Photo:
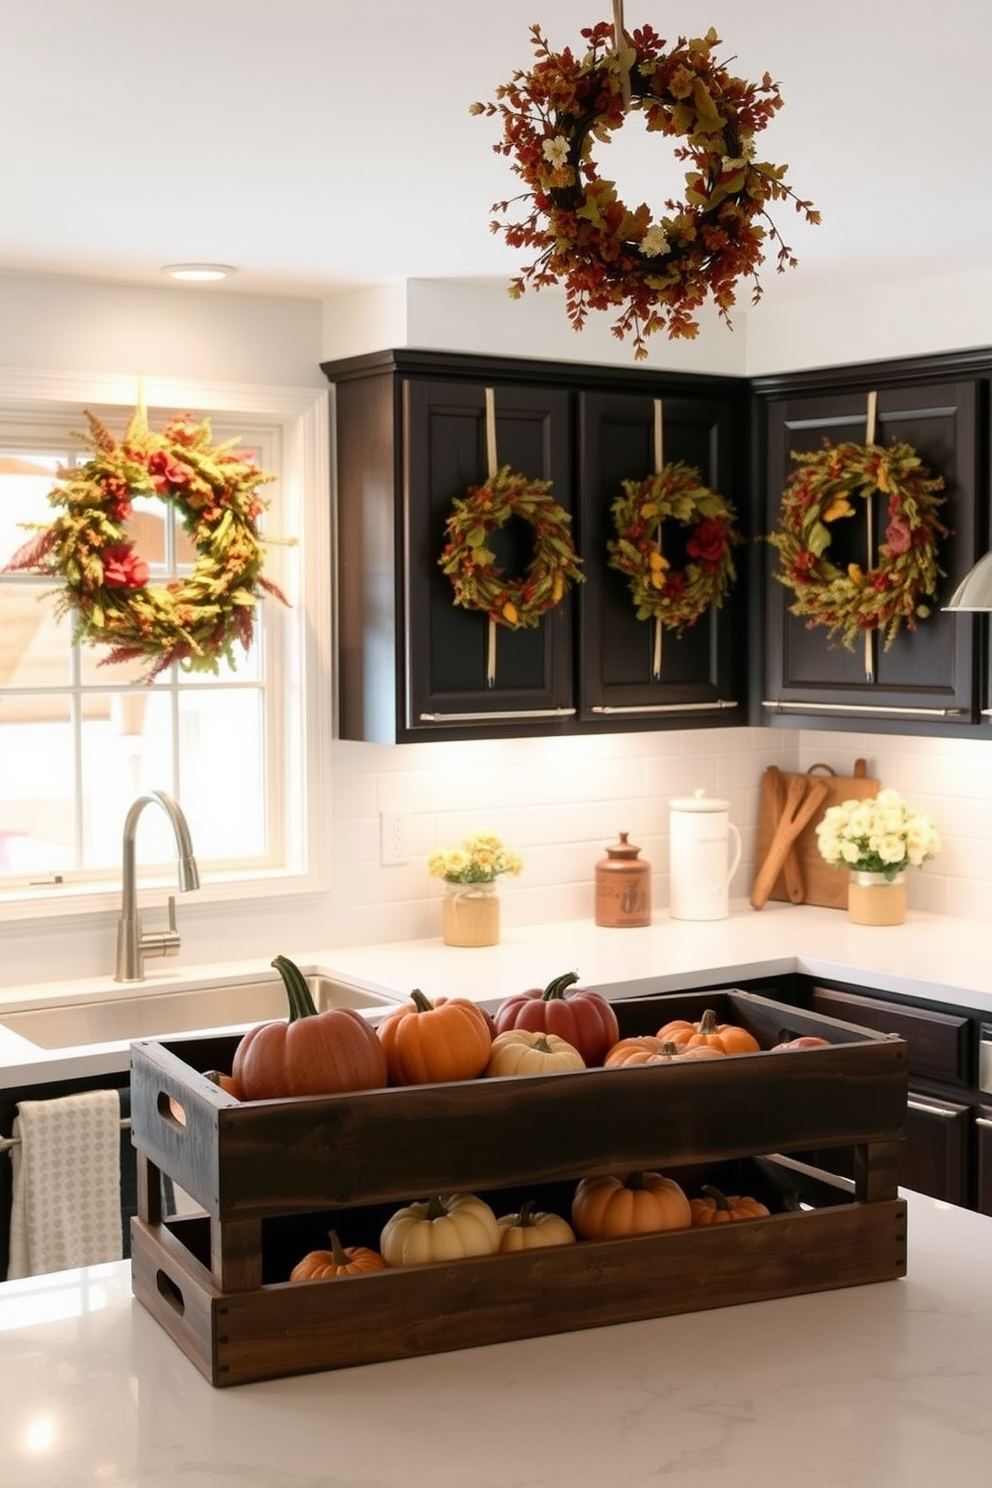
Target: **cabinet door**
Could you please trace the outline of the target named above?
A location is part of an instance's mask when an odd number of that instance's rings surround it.
[[[875,635],[870,675],[861,646],[852,651],[830,641],[825,626],[807,627],[806,620],[788,613],[792,592],[772,577],[776,554],[769,548],[766,590],[766,675],[763,708],[770,723],[788,723],[792,714],[806,727],[813,717],[821,727],[851,727],[900,732],[947,732],[978,720],[973,617],[941,613],[939,608],[976,558],[976,506],[978,497],[977,382],[966,380],[878,389],[876,444],[900,440],[911,444],[931,473],[944,479],[942,518],[952,532],[942,543],[937,558],[945,573],[931,614],[911,632],[902,628],[888,651]],[[817,392],[770,401],[766,413],[768,531],[777,525],[783,489],[793,468],[792,452],[819,450],[823,440],[865,442],[868,392],[859,389]],[[835,523],[830,558],[841,566],[867,563],[868,540],[864,522]],[[873,551],[883,541],[887,515],[884,498],[873,501]]]
[[[680,636],[663,630],[659,676],[654,675],[655,622],[638,620],[625,575],[609,567],[607,543],[616,536],[610,507],[623,492],[623,481],[641,481],[655,470],[654,436],[655,404],[652,397],[589,390],[579,396],[579,533],[588,576],[579,596],[580,719],[616,728],[618,720],[652,727],[742,723],[745,715],[744,547],[735,552],[738,581],[721,610],[713,609]],[[663,398],[663,461],[681,461],[699,470],[703,484],[733,502],[742,528],[746,518],[736,484],[744,475],[733,404],[725,400]],[[670,522],[665,529],[666,548],[677,569],[685,565],[684,543],[690,532]]]
[[[985,1106],[978,1109],[975,1119],[976,1145],[976,1206],[979,1212],[992,1215],[992,1107]]]
[[[542,733],[572,716],[572,594],[531,629],[495,628],[495,682],[487,685],[489,625],[486,615],[455,606],[453,588],[438,563],[445,541],[445,522],[454,500],[485,480],[488,471],[484,385],[410,379],[403,382],[403,616],[406,668],[404,706],[405,737],[519,734],[537,725]],[[573,508],[570,453],[570,401],[568,392],[551,388],[497,386],[495,392],[496,460],[529,478],[552,481],[551,494],[567,511]],[[511,519],[489,542],[507,576],[521,575],[534,553],[534,529],[522,520]]]
[[[968,1146],[971,1117],[970,1108],[912,1090],[908,1100],[907,1136],[899,1155],[899,1182],[903,1186],[959,1206],[967,1206],[970,1202],[968,1179]]]

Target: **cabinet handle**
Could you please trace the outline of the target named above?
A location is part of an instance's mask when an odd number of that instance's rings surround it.
[[[979,1127],[987,1129],[992,1129],[992,1119],[981,1117],[976,1117],[974,1124]]]
[[[800,712],[823,711],[885,714],[893,715],[949,717],[963,715],[966,710],[959,708],[941,708],[909,707],[875,704],[848,704],[811,701],[807,702],[777,700],[762,700],[762,708],[778,711],[796,711]]]
[[[738,701],[721,699],[712,702],[659,704],[638,706],[618,706],[596,705],[590,709],[591,713],[606,715],[645,714],[676,712],[699,712],[735,708],[739,706]]]
[[[539,718],[543,717],[562,718],[574,716],[576,708],[548,708],[546,709],[492,710],[472,712],[422,713],[418,715],[418,721],[429,723],[491,721]]]
[[[954,1119],[960,1115],[960,1111],[949,1109],[926,1102],[909,1098],[907,1102],[907,1109],[947,1119]]]

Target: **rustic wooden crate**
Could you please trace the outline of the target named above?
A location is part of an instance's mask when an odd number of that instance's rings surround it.
[[[698,1017],[705,1007],[749,1028],[766,1050],[783,1035],[820,1033],[831,1047],[638,1069],[464,1082],[312,1099],[238,1103],[202,1077],[203,1069],[228,1066],[237,1039],[144,1041],[132,1047],[132,1135],[139,1154],[139,1218],[133,1223],[133,1291],[210,1380],[221,1385],[835,1287],[895,1278],[905,1272],[905,1209],[896,1192],[896,1153],[906,1117],[906,1045],[901,1040],[735,990],[621,1000],[616,1006],[622,1034],[653,1032],[671,1017]],[[771,1217],[715,1229],[633,1237],[302,1286],[285,1281],[293,1260],[318,1245],[332,1223],[348,1244],[375,1244],[384,1218],[401,1204],[434,1192],[478,1191],[504,1213],[528,1193],[563,1213],[579,1176],[658,1167],[688,1181],[726,1173],[727,1180],[770,1191]],[[854,1181],[832,1180],[788,1154],[853,1146],[856,1161]],[[202,1205],[203,1217],[164,1222],[160,1199],[163,1172]],[[799,1211],[783,1208],[786,1189],[813,1207]]]

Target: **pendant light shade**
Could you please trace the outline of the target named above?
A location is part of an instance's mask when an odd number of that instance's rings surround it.
[[[992,551],[990,551],[967,573],[943,609],[951,611],[992,611]]]

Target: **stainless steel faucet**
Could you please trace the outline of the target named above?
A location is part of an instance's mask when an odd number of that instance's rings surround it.
[[[124,824],[123,843],[122,910],[118,925],[115,982],[136,982],[144,979],[144,957],[174,956],[181,946],[176,924],[174,895],[168,898],[169,929],[142,933],[138,914],[135,863],[135,840],[138,821],[145,805],[154,802],[161,806],[170,819],[176,840],[179,891],[185,892],[199,888],[200,882],[187,821],[177,802],[164,792],[155,789],[138,797],[130,807]]]

